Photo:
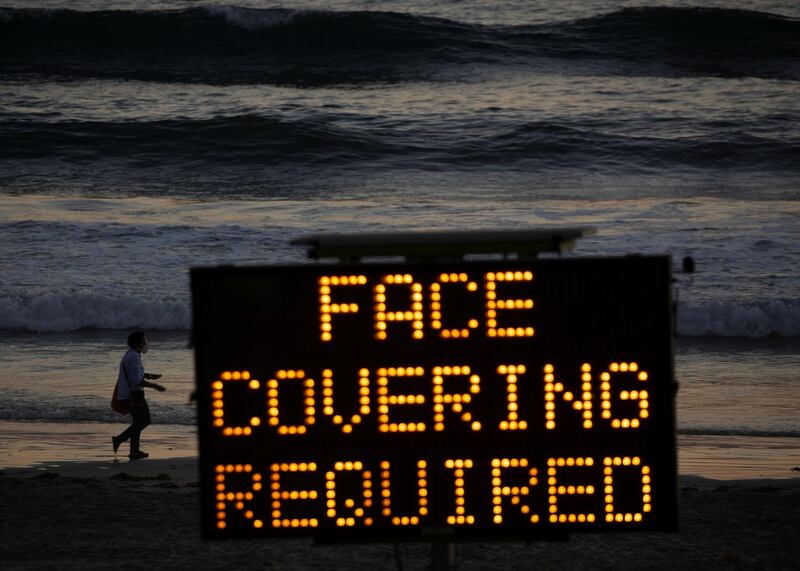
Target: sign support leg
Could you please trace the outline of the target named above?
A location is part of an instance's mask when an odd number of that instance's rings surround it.
[[[454,543],[450,541],[440,540],[436,540],[431,543],[431,567],[432,571],[450,571],[454,563]]]

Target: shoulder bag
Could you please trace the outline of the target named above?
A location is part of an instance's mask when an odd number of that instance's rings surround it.
[[[118,383],[116,383],[113,391],[111,403],[111,408],[116,412],[123,415],[130,413],[130,400],[126,399],[122,400],[118,399],[118,389],[117,387]],[[126,381],[130,386],[128,378],[123,356],[122,366]]]

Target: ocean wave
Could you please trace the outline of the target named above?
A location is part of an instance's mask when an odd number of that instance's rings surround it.
[[[532,65],[541,60],[557,59],[559,66],[610,62],[605,73],[678,76],[683,75],[800,79],[800,20],[752,11],[717,8],[685,8],[663,7],[630,8],[599,16],[569,22],[518,26],[487,26],[411,14],[371,11],[348,12],[224,7],[166,11],[82,11],[0,8],[0,67],[13,74],[39,74],[73,77],[106,77],[158,81],[225,84],[258,83],[315,85],[370,82],[391,82],[436,78],[435,67],[452,64]]]
[[[188,299],[157,300],[128,297],[117,298],[91,294],[63,293],[8,297],[0,297],[0,331],[63,332],[92,329],[126,330],[137,328],[152,330],[189,330],[191,326],[191,307]],[[800,337],[800,300],[769,300],[749,303],[682,303],[678,306],[677,321],[678,335],[685,337],[733,337],[756,338],[776,337],[795,338]]]
[[[800,337],[800,300],[766,300],[765,301],[746,304],[735,304],[719,302],[695,303],[680,304],[678,311],[678,331],[680,335],[690,337],[739,337],[760,338],[772,336],[789,337]]]
[[[374,159],[382,154],[389,155],[398,149],[382,142],[378,136],[362,130],[342,128],[334,121],[311,117],[297,119],[252,115],[243,115],[202,120],[172,120],[129,122],[68,122],[10,121],[0,122],[0,144],[13,140],[21,144],[7,146],[13,153],[4,155],[4,159],[59,158],[80,161],[119,157],[146,164],[154,159],[161,165],[172,162],[249,163],[276,159],[283,162],[321,163],[343,160]]]
[[[302,116],[239,115],[190,120],[184,119],[149,121],[62,121],[38,118],[30,120],[0,119],[0,144],[5,150],[2,160],[38,159],[68,161],[80,164],[116,159],[138,167],[197,165],[232,165],[281,167],[321,165],[357,169],[368,163],[369,168],[449,168],[474,169],[497,168],[617,168],[621,165],[644,172],[671,167],[797,171],[800,142],[792,137],[757,136],[748,132],[748,125],[742,124],[736,129],[723,129],[698,122],[695,127],[706,134],[688,137],[652,136],[614,132],[618,125],[595,118],[589,120],[537,121],[502,120],[495,117],[470,121],[439,119],[433,124],[406,119],[401,122],[380,117],[367,117],[356,123],[346,116],[309,111]],[[785,114],[773,119],[777,126],[790,119]],[[759,117],[759,128],[771,123],[770,117]]]
[[[17,421],[62,422],[128,422],[130,418],[114,412],[110,407],[110,396],[102,397],[89,395],[64,397],[60,395],[46,395],[37,392],[11,389],[7,392],[0,404],[0,420]],[[154,415],[158,417],[160,423],[191,426],[196,424],[196,416],[195,405],[188,403],[188,395],[186,404],[166,403],[162,401],[151,401],[149,405]]]
[[[160,330],[188,330],[191,323],[189,304],[185,301],[144,299],[135,297],[109,297],[97,294],[75,293],[6,297],[0,297],[0,330],[44,332],[62,332],[86,329],[127,329],[140,328]]]

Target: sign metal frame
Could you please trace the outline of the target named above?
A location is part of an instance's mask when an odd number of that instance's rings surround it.
[[[665,256],[514,260],[196,268],[191,273],[194,315],[193,341],[196,355],[203,536],[209,538],[312,535],[321,542],[424,540],[445,541],[557,538],[576,531],[676,530],[677,503],[671,279],[671,260]],[[419,525],[335,525],[336,517],[317,527],[272,527],[271,508],[248,510],[244,504],[254,502],[251,472],[263,477],[262,505],[281,503],[268,499],[275,466],[315,462],[320,467],[311,478],[276,469],[297,490],[313,479],[320,505],[326,504],[324,472],[343,479],[348,471],[335,463],[358,460],[369,466],[374,501],[369,511],[379,520],[382,485],[388,477],[380,476],[380,454],[388,453],[395,461],[417,455],[429,462],[425,476],[433,504]],[[349,435],[323,410],[324,378],[333,390],[344,386],[338,376],[353,378],[364,368],[372,407]],[[314,382],[314,414],[303,416],[302,407],[268,415],[268,384],[283,387],[278,371],[300,371]],[[416,383],[408,393],[425,396],[419,405],[386,404],[398,418],[425,427],[420,432],[381,432],[378,417],[378,386],[402,397],[404,382]],[[621,516],[639,514],[645,523],[614,521],[592,525],[579,521],[581,500],[568,491],[593,485],[592,513],[600,519],[616,500],[635,506]],[[365,281],[336,288],[330,297],[354,310],[352,314],[331,314],[332,338],[324,341],[323,279],[363,275]],[[491,524],[498,502],[507,513],[535,497],[540,523]],[[376,337],[376,286],[383,286],[399,321],[385,323],[390,337]],[[448,517],[457,513],[456,498],[474,499],[481,486],[456,484],[474,477],[483,483],[480,502],[462,505],[465,518],[478,505],[480,524],[448,524]],[[509,327],[489,327],[490,290],[524,303],[501,314]],[[518,419],[524,415],[531,427],[499,430],[500,423],[512,418],[508,388],[516,374],[520,399]],[[455,300],[441,312],[453,314],[453,322],[435,327],[432,306],[435,291]],[[637,419],[637,427],[611,427],[612,418],[603,418],[604,404],[625,409],[625,420]],[[422,338],[414,339],[413,294],[413,284],[420,284]],[[492,491],[492,479],[523,470],[508,494]],[[246,389],[221,375],[245,372],[260,382],[258,389]],[[260,511],[263,527],[218,527],[221,520],[252,523],[246,512]],[[252,434],[224,436],[214,422],[221,418],[229,425],[249,426]],[[575,514],[576,520],[549,523],[553,500],[566,511],[555,515]],[[636,491],[609,502],[614,478]],[[282,424],[306,427],[306,434],[273,435]],[[445,407],[444,429],[435,429],[433,404]],[[546,403],[553,401],[556,427],[547,429]],[[603,390],[604,377],[626,384],[619,391]],[[450,459],[474,461],[470,468],[438,464]],[[470,394],[469,375],[479,375],[480,390]],[[492,467],[493,460],[517,459],[517,465]],[[452,366],[471,366],[469,373],[441,372]],[[389,283],[385,276],[411,276],[410,282]],[[443,339],[444,330],[470,333]],[[471,396],[455,408],[454,395]],[[525,365],[519,374],[507,372],[511,366]],[[485,424],[476,429],[463,414]],[[390,368],[405,368],[409,374],[388,373]],[[636,505],[649,505],[652,512],[635,511]],[[317,509],[316,519],[325,520],[325,509]],[[592,427],[583,426],[589,410]],[[358,412],[351,405],[344,417]],[[246,424],[258,416],[258,426]]]

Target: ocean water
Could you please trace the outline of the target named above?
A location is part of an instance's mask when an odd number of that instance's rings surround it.
[[[800,464],[800,271],[800,4],[786,0],[699,2],[475,0],[447,1],[203,2],[104,1],[6,0],[0,8],[0,361],[0,430],[8,435],[0,457],[5,466],[24,460],[25,438],[73,445],[76,438],[54,438],[66,425],[90,431],[118,421],[107,405],[127,331],[144,327],[155,341],[148,368],[164,373],[168,391],[153,398],[154,417],[181,435],[179,451],[193,451],[192,366],[188,269],[194,265],[308,263],[304,251],[288,242],[313,232],[395,231],[592,226],[598,234],[581,240],[572,255],[671,254],[678,270],[685,255],[696,260],[695,274],[677,273],[678,333],[676,364],[679,433],[693,445],[723,438],[779,439],[766,456],[788,468]],[[711,470],[689,452],[690,469]],[[88,444],[75,454],[93,456]]]

